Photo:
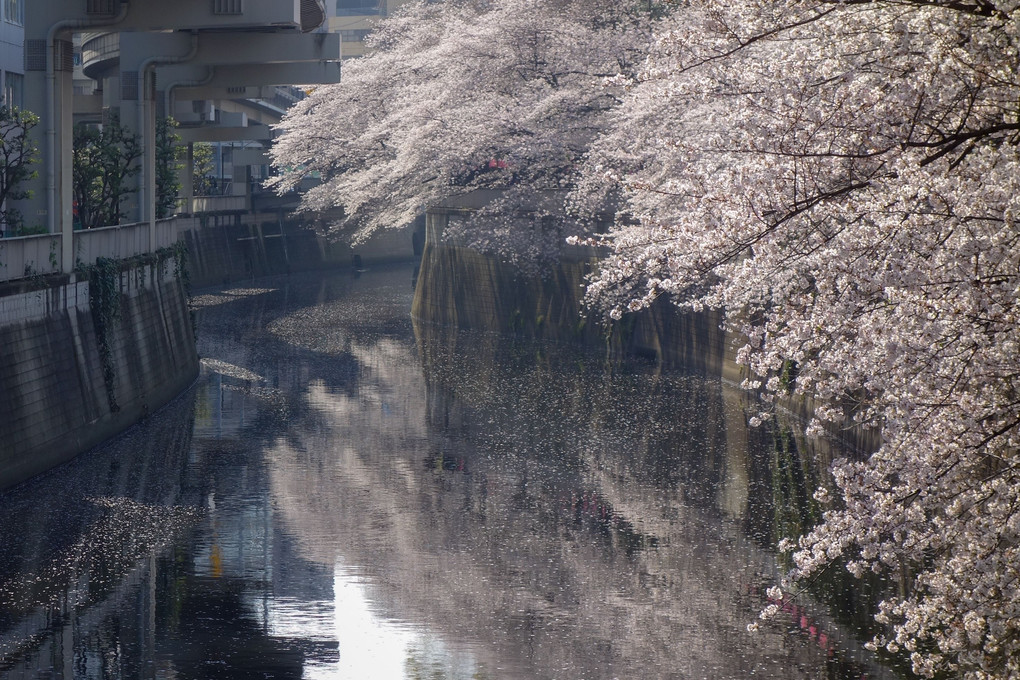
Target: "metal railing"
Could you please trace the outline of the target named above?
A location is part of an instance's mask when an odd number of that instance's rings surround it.
[[[55,273],[59,272],[59,258],[61,246],[61,234],[44,234],[0,239],[0,282],[30,277],[35,275]]]
[[[156,240],[150,247],[148,223],[134,223],[74,231],[73,249],[75,266],[92,264],[100,257],[115,259],[129,258],[172,245],[179,239],[179,233],[192,227],[194,220],[191,216],[243,212],[250,209],[249,196],[229,194],[178,199],[175,217],[156,221]],[[28,278],[33,276],[60,273],[62,234],[43,234],[27,236],[0,238],[0,282]],[[228,183],[223,189],[229,191],[230,187]]]

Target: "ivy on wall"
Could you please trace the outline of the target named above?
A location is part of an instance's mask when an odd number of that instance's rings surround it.
[[[111,343],[115,324],[120,319],[121,297],[121,285],[120,276],[123,269],[123,261],[106,258],[98,258],[94,264],[82,267],[82,273],[88,277],[90,305],[94,323],[110,412],[120,411],[114,390],[116,374]]]
[[[75,273],[89,281],[89,301],[95,329],[105,385],[110,411],[114,413],[120,410],[115,391],[116,369],[113,352],[113,342],[115,329],[121,315],[122,293],[122,273],[133,268],[160,267],[171,259],[174,263],[174,276],[180,280],[190,300],[190,277],[187,267],[187,249],[182,241],[154,252],[125,259],[98,258],[95,263],[88,265],[79,264]],[[142,273],[139,280],[144,286],[145,279]]]

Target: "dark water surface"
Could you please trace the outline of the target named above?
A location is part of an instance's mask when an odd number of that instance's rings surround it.
[[[196,296],[203,375],[193,390],[116,441],[0,497],[0,678],[324,678],[435,679],[855,678],[880,675],[852,637],[819,606],[789,604],[779,623],[748,633],[777,569],[769,546],[807,512],[813,472],[757,430],[748,432],[740,393],[692,378],[659,374],[649,365],[608,364],[599,353],[411,323],[409,267],[361,274],[273,279]]]

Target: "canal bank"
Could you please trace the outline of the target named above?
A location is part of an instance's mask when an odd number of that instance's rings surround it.
[[[429,208],[426,216],[424,248],[411,315],[417,320],[453,328],[519,335],[545,341],[575,343],[604,348],[608,357],[637,357],[650,361],[663,371],[675,371],[721,381],[740,388],[750,375],[748,367],[737,362],[737,352],[747,339],[726,329],[723,310],[684,311],[662,296],[649,307],[614,321],[585,306],[584,297],[587,276],[598,267],[598,255],[592,247],[565,246],[558,262],[540,274],[528,275],[515,266],[444,235],[449,227],[479,209],[476,197],[470,195],[446,205]],[[831,429],[824,446],[847,456],[876,450],[880,444],[878,430],[863,430],[854,419],[853,404],[846,403],[842,425]],[[816,399],[791,394],[777,401],[778,410],[787,423],[797,423],[800,432],[818,407]],[[749,403],[758,397],[753,391],[745,391],[743,396]]]
[[[276,212],[179,217],[158,222],[159,242],[166,245],[155,254],[145,254],[147,225],[128,225],[76,232],[74,241],[80,264],[75,274],[54,274],[59,235],[6,239],[0,243],[0,272],[19,277],[0,284],[0,491],[61,464],[129,428],[171,400],[193,382],[199,370],[186,289],[301,271],[350,268],[356,255],[365,266],[392,261],[407,261],[415,255],[410,230],[390,232],[355,249],[324,236],[320,225]]]
[[[198,372],[198,359],[179,258],[169,249],[157,255],[120,262],[102,261],[88,269],[88,273],[25,279],[5,284],[0,294],[0,395],[0,421],[4,430],[0,442],[0,489],[7,488],[56,466],[111,437],[163,406],[194,381]]]

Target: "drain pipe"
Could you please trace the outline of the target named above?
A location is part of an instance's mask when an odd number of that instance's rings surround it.
[[[201,87],[211,82],[215,75],[215,67],[206,65],[206,76],[200,79],[194,80],[181,80],[172,82],[167,85],[164,92],[164,107],[168,114],[173,111],[175,101],[172,93],[176,88],[197,87]]]
[[[191,43],[187,54],[176,56],[152,56],[142,62],[138,72],[138,128],[141,140],[140,146],[142,166],[141,180],[139,184],[139,221],[149,223],[149,252],[153,252],[157,249],[155,228],[155,203],[156,197],[155,174],[155,143],[154,112],[151,110],[155,102],[148,97],[147,87],[148,73],[157,65],[169,65],[189,61],[197,55],[199,43],[198,32],[194,30],[191,33]]]
[[[169,83],[164,90],[164,109],[169,113],[174,112],[175,100],[173,91],[180,87],[201,87],[211,82],[215,75],[216,71],[214,67],[210,66],[206,66],[206,74],[203,78],[191,80],[180,80]],[[187,201],[185,213],[193,214],[194,192],[193,184],[189,178],[185,186],[190,188],[183,198]],[[189,143],[189,159],[185,172],[192,172],[193,168],[191,157],[191,143]]]
[[[129,7],[128,3],[122,0],[116,16],[93,19],[80,19],[64,20],[54,23],[47,32],[46,45],[46,118],[47,166],[46,175],[47,213],[51,234],[55,226],[61,226],[62,244],[61,272],[69,272],[73,266],[73,227],[64,238],[62,222],[55,213],[56,207],[56,169],[57,155],[56,144],[57,116],[55,105],[56,68],[54,51],[57,37],[60,33],[70,30],[105,27],[112,27],[123,22],[127,16]]]

